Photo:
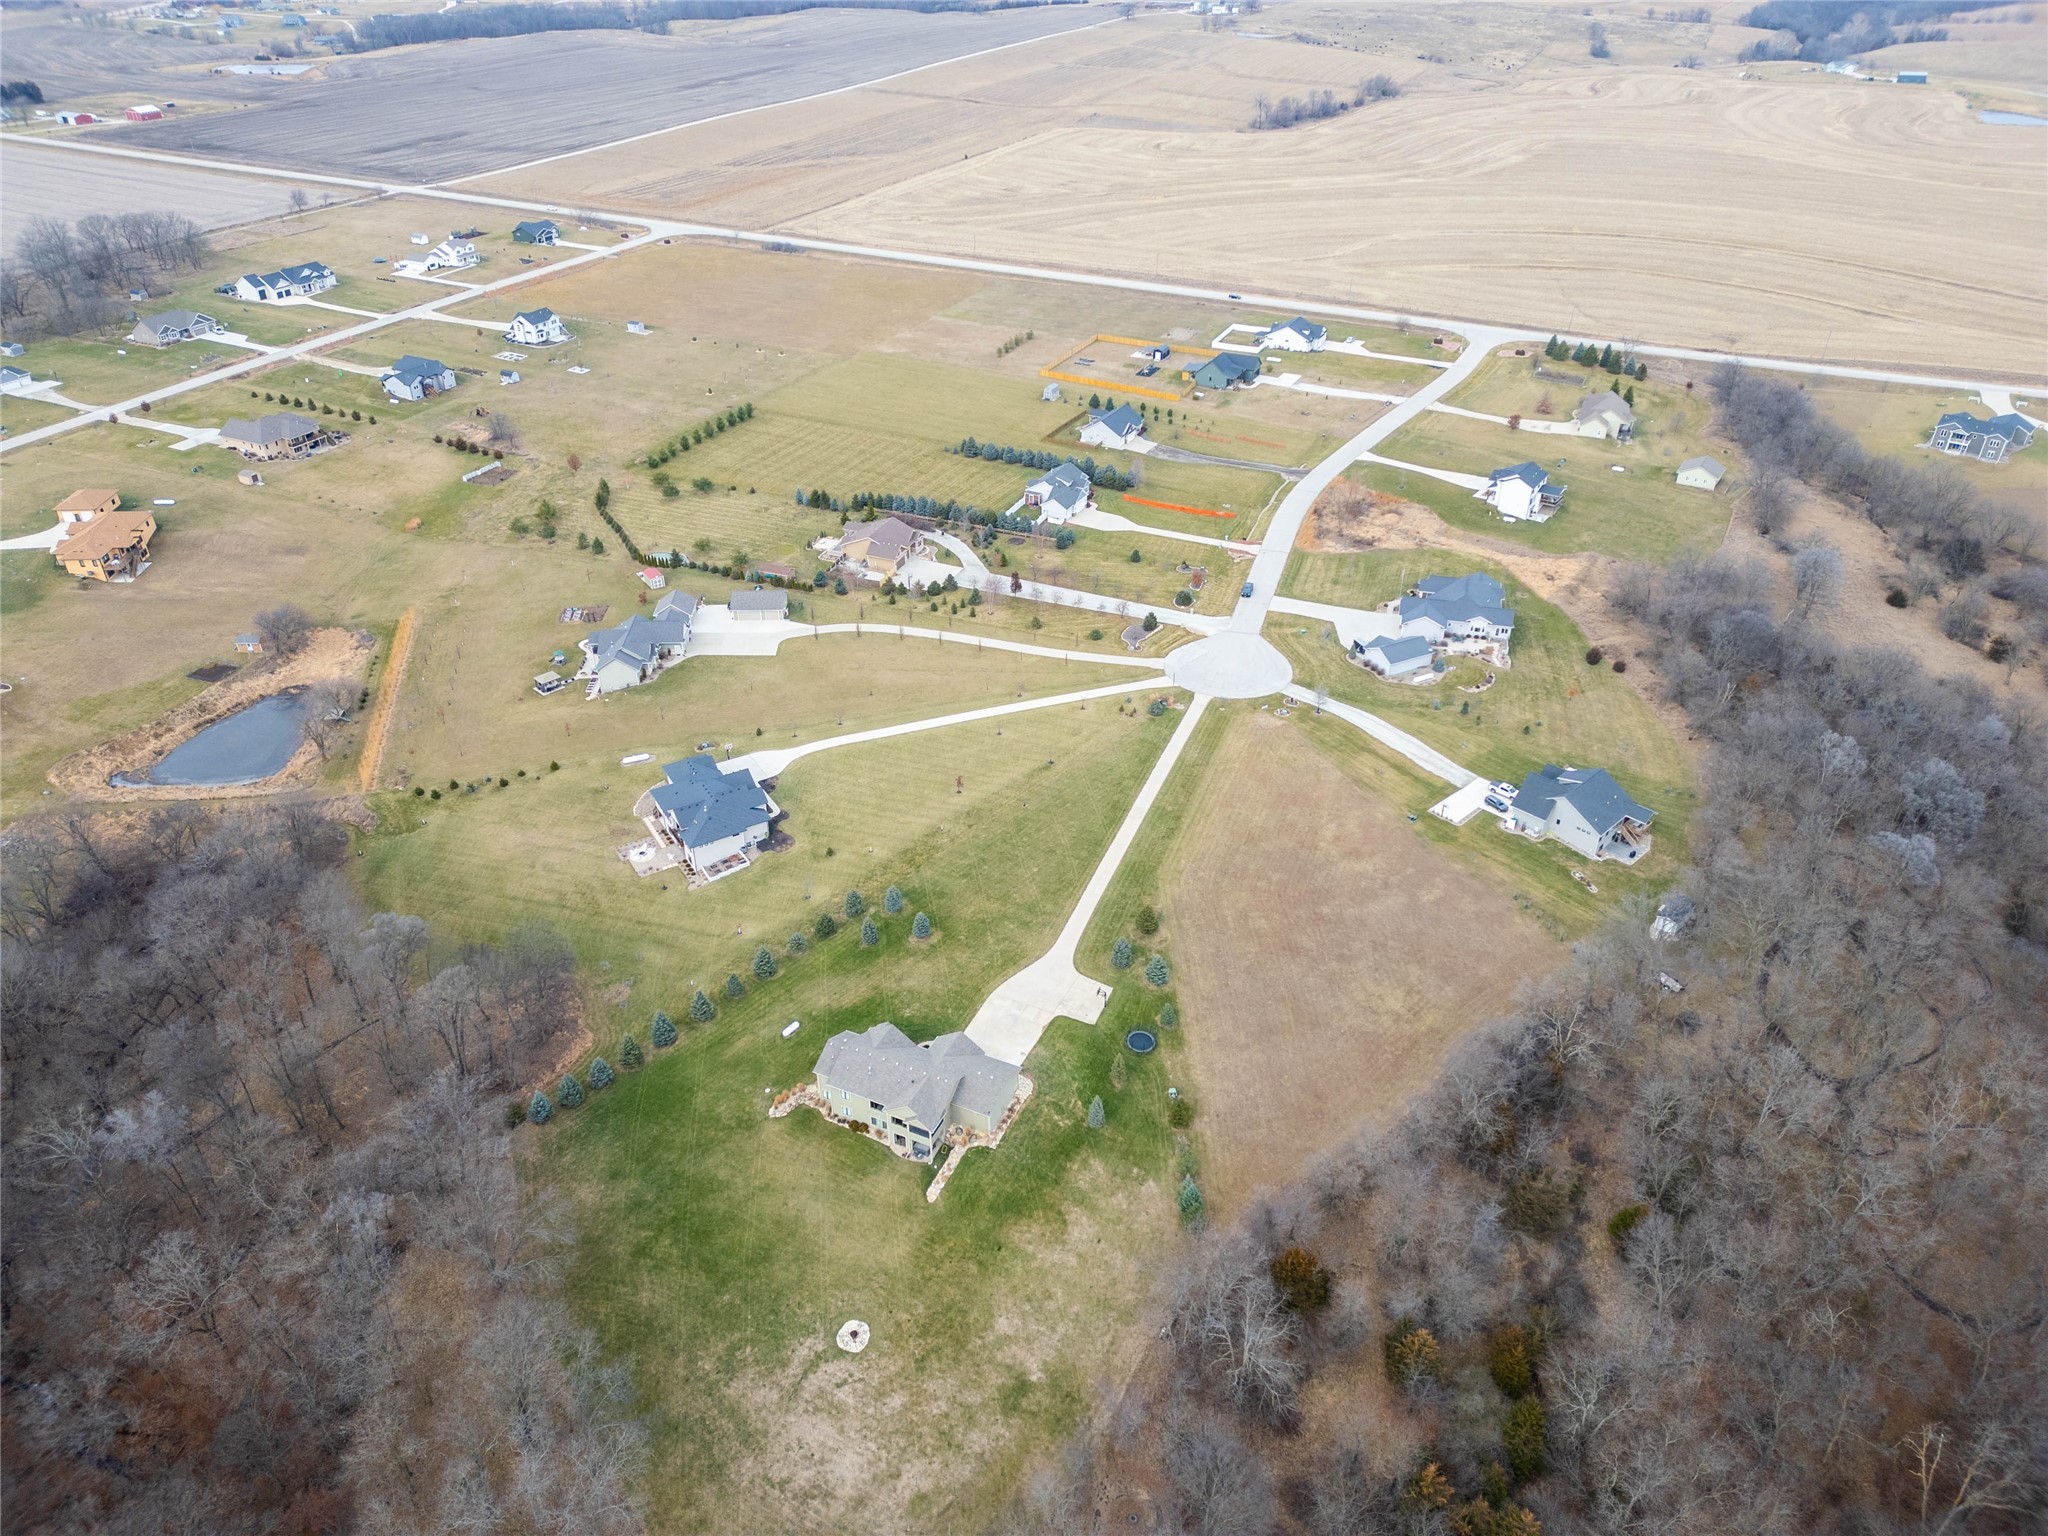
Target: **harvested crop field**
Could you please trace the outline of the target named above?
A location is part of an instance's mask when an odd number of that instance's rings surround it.
[[[147,125],[143,133],[115,132],[121,142],[356,175],[431,181],[470,176],[674,126],[804,98],[1096,23],[1103,14],[1079,6],[966,15],[822,11],[752,21],[687,27],[672,36],[606,31],[556,33],[419,46],[356,55],[328,66],[323,80],[232,113]],[[536,113],[533,93],[508,83],[545,77],[549,98],[574,105]],[[435,130],[422,134],[416,106],[435,102]]]
[[[1261,286],[1423,314],[1461,315],[1725,349],[2034,373],[2048,368],[2041,314],[2048,298],[2048,136],[1984,126],[1954,91],[1878,89],[1777,64],[1740,70],[1733,52],[1758,35],[1738,29],[1650,28],[1607,64],[1586,59],[1577,8],[1503,5],[1390,11],[1378,42],[1330,46],[1202,32],[1194,18],[1155,14],[843,97],[829,116],[789,107],[685,130],[486,184],[494,192],[596,200],[625,208],[914,248],[1119,270],[1229,287]],[[1250,132],[1254,97],[1351,88],[1376,69],[1400,79],[1403,95],[1285,132]],[[1455,10],[1488,35],[1436,65],[1418,62],[1407,32]],[[1282,184],[1289,188],[1286,241],[1240,213]],[[1672,69],[1686,51],[1699,51],[1706,68]]]
[[[1165,902],[1178,924],[1175,954],[1212,1208],[1233,1212],[1256,1187],[1282,1184],[1361,1119],[1390,1115],[1434,1074],[1444,1055],[1465,1030],[1504,1011],[1521,979],[1547,972],[1559,959],[1560,947],[1495,884],[1457,867],[1412,830],[1395,805],[1358,787],[1320,754],[1295,725],[1260,712],[1234,721],[1188,814]],[[1312,841],[1315,856],[1287,857]]]
[[[37,144],[31,139],[10,135],[0,156],[7,195],[0,202],[0,244],[11,248],[28,222],[45,216],[73,221],[88,214],[114,214],[170,208],[191,218],[203,228],[214,229],[287,213],[292,186],[289,182],[84,154]],[[316,204],[324,194],[308,188]]]

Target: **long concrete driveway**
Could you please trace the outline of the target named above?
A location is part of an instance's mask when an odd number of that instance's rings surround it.
[[[960,559],[966,573],[962,585],[976,587],[995,596],[1007,596],[1077,608],[1127,622],[1141,619],[1149,612],[1160,624],[1170,624],[1205,634],[1223,629],[1226,621],[1219,616],[1198,616],[1170,605],[1152,604],[1020,578],[1021,584],[1013,590],[1011,579],[991,571],[966,542],[951,534],[936,531],[929,537]]]
[[[1239,602],[1231,614],[1230,630],[1257,635],[1261,630],[1307,514],[1325,489],[1367,452],[1469,377],[1497,345],[1511,338],[1511,333],[1476,326],[1464,332],[1468,342],[1460,357],[1412,395],[1394,405],[1296,482],[1289,490],[1266,533],[1249,575],[1254,595]]]
[[[791,764],[814,753],[955,726],[996,719],[1064,705],[1084,705],[1092,700],[1127,695],[1146,688],[1168,686],[1168,680],[1161,674],[1054,696],[1028,699],[862,731],[785,748],[759,750],[731,760],[732,764],[748,767],[759,780],[777,777]]]
[[[1053,945],[1045,954],[1002,982],[981,1006],[966,1030],[967,1037],[992,1057],[1020,1066],[1054,1017],[1068,1016],[1091,1025],[1100,1018],[1110,990],[1076,969],[1077,947],[1146,817],[1174,769],[1209,703],[1207,696],[1195,696],[1139,792]]]
[[[1314,692],[1296,683],[1289,683],[1282,691],[1295,700],[1311,705],[1348,722],[1433,775],[1459,789],[1479,776],[1415,737],[1375,715],[1351,705],[1332,699],[1318,701]]]

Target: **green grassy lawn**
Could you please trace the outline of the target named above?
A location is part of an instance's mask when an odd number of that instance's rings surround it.
[[[1655,845],[1648,859],[1632,869],[1605,863],[1589,864],[1562,846],[1499,832],[1496,821],[1484,811],[1460,828],[1426,813],[1447,792],[1444,784],[1335,716],[1317,717],[1303,707],[1293,717],[1309,741],[1354,782],[1388,799],[1408,813],[1414,834],[1463,866],[1505,888],[1514,901],[1562,941],[1583,937],[1604,923],[1623,902],[1635,896],[1656,896],[1676,879],[1686,857],[1686,830],[1682,824],[1695,805],[1689,797],[1682,807],[1661,805],[1655,827]],[[1569,876],[1572,868],[1584,868],[1599,891],[1594,894]]]
[[[26,399],[8,395],[0,397],[0,424],[11,434],[19,434],[74,417],[77,413],[68,408],[38,399]]]
[[[129,326],[116,326],[100,337],[52,339],[36,343],[31,352],[35,377],[61,380],[61,394],[85,404],[110,404],[190,377],[193,373],[248,359],[246,350],[203,342],[192,342],[161,349],[130,344],[124,339]]]
[[[1328,338],[1335,340],[1354,338],[1373,351],[1446,360],[1456,356],[1457,352],[1435,345],[1436,332],[1414,327],[1405,330],[1355,320],[1327,321]],[[1273,325],[1292,319],[1292,315],[1275,314],[1262,321],[1247,321],[1258,324]],[[1278,353],[1281,358],[1307,357],[1314,354]],[[1237,339],[1244,339],[1244,333],[1238,333]]]
[[[1459,694],[1456,685],[1477,686],[1485,670],[1471,657],[1458,661],[1456,681],[1424,686],[1386,681],[1346,660],[1340,644],[1321,621],[1276,613],[1268,619],[1267,633],[1293,660],[1298,681],[1386,717],[1488,778],[1516,779],[1548,760],[1602,766],[1628,778],[1639,798],[1662,809],[1657,796],[1691,795],[1693,776],[1688,755],[1631,687],[1607,667],[1585,664],[1586,637],[1559,608],[1536,597],[1498,564],[1461,555],[1450,562],[1408,550],[1325,555],[1298,551],[1290,559],[1281,592],[1314,601],[1369,608],[1401,593],[1404,584],[1441,567],[1450,575],[1480,569],[1502,580],[1516,617],[1511,664],[1483,694]]]
[[[1266,354],[1262,363],[1264,375],[1299,374],[1304,382],[1326,386],[1407,395],[1427,384],[1440,370],[1425,366],[1325,351],[1318,353],[1279,352]]]
[[[1679,458],[1669,442],[1647,441],[1620,445],[1592,439],[1513,432],[1502,424],[1428,412],[1383,442],[1376,451],[1387,458],[1479,475],[1531,458],[1569,488],[1560,511],[1546,523],[1505,523],[1469,491],[1428,477],[1372,463],[1346,472],[1361,483],[1428,505],[1453,525],[1552,553],[1587,551],[1662,563],[1681,550],[1706,551],[1718,546],[1725,533],[1734,498],[1727,481],[1716,494],[1677,486],[1674,477]],[[1613,464],[1623,464],[1625,473],[1612,473]]]
[[[633,1354],[657,1434],[650,1490],[657,1529],[835,1528],[860,1511],[887,1524],[974,1529],[993,1516],[1022,1466],[1079,1420],[1104,1348],[1143,1294],[1136,1269],[1171,1230],[1162,1064],[1136,1060],[1121,1097],[1108,1090],[1111,1032],[1057,1024],[1028,1065],[1038,1094],[999,1150],[972,1153],[935,1207],[922,1199],[928,1173],[804,1112],[770,1122],[765,1092],[804,1079],[830,1033],[890,1019],[919,1039],[961,1027],[988,988],[1048,943],[1176,719],[1126,718],[1102,702],[934,734],[822,754],[794,766],[776,788],[797,847],[700,893],[635,878],[610,852],[637,780],[593,763],[430,808],[419,826],[412,798],[389,799],[359,867],[377,906],[443,914],[446,945],[541,916],[564,928],[600,989],[630,984],[625,1006],[593,1002],[592,1027],[607,1056],[659,1006],[681,1020],[694,984],[721,996],[719,1019],[527,1142],[532,1177],[570,1195],[583,1235],[569,1292],[611,1349]],[[848,929],[756,983],[748,960],[860,887],[874,912],[892,881],[907,899],[871,951]],[[872,1413],[876,1400],[945,1406],[917,1419],[921,1463],[945,1469],[945,1482],[905,1487],[896,1416]],[[870,1321],[876,1341],[853,1365],[828,1347],[846,1317]],[[1096,1092],[1114,1105],[1106,1132],[1085,1132],[1085,1105]],[[912,913],[929,911],[938,935],[929,947],[906,942]],[[748,976],[747,996],[725,1003],[718,985],[730,971]],[[1004,879],[988,879],[990,850],[1002,850]]]

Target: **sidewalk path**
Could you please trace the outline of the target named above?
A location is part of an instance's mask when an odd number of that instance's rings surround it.
[[[819,751],[860,744],[1068,704],[1077,704],[1168,685],[1165,676],[1153,676],[1056,696],[1028,699],[834,737],[786,748],[760,750],[732,759],[730,764],[746,765],[759,780],[778,777],[790,764]]]
[[[792,622],[735,621],[722,625],[713,624],[694,629],[684,659],[705,655],[766,657],[776,655],[783,643],[822,635],[849,634],[926,640],[1036,656],[1050,659],[1158,671],[1162,669],[1162,660],[1125,654],[1089,652],[1029,644],[957,630],[940,630],[878,623],[841,623],[816,626]]]
[[[1255,553],[1258,547],[1257,542],[1233,540],[1166,529],[1135,521],[1118,514],[1093,509],[1075,515],[1070,521],[1074,526],[1113,532],[1123,532],[1169,538],[1201,545],[1220,548],[1248,556]]]
[[[1047,953],[1001,983],[981,1006],[964,1033],[990,1056],[1021,1066],[1053,1018],[1066,1016],[1091,1025],[1099,1019],[1108,998],[1108,988],[1078,971],[1075,964],[1078,945],[1145,818],[1181,756],[1210,700],[1197,694],[1158,759],[1060,933]]]
[[[1331,386],[1304,383],[1298,373],[1287,373],[1275,375],[1262,375],[1253,381],[1253,387],[1279,388],[1316,396],[1362,400],[1392,404],[1398,404],[1409,397]]]
[[[1324,699],[1319,706],[1324,712],[1345,720],[1434,776],[1460,788],[1479,777],[1406,732],[1367,711],[1333,699]],[[1318,704],[1314,692],[1298,684],[1290,683],[1283,691],[1291,698],[1314,707]]]
[[[1272,613],[1313,618],[1332,626],[1347,650],[1355,643],[1398,633],[1401,619],[1395,614],[1278,596],[1270,607]]]
[[[1009,577],[990,571],[973,549],[955,535],[935,531],[928,537],[960,558],[967,573],[961,585],[978,588],[994,596],[1052,603],[1100,613],[1127,623],[1152,613],[1160,624],[1171,624],[1203,634],[1213,633],[1226,626],[1227,620],[1219,616],[1200,616],[1172,606],[1146,603],[1027,580],[1013,593]]]
[[[1594,434],[1582,432],[1574,421],[1552,421],[1524,416],[1520,418],[1518,430],[1530,432],[1589,438]],[[1505,426],[1509,424],[1509,417],[1441,404],[1430,407],[1435,412],[1485,421]]]
[[[1359,456],[1360,460],[1412,472],[1472,491],[1483,490],[1487,483],[1484,477],[1461,472],[1439,469],[1384,457],[1367,451]]]

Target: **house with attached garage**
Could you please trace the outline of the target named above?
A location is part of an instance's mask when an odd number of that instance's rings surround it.
[[[1199,363],[1191,363],[1183,370],[1182,377],[1202,389],[1227,389],[1249,384],[1260,375],[1260,362],[1257,356],[1243,353],[1222,352]]]
[[[1543,522],[1554,516],[1567,487],[1552,484],[1544,470],[1532,460],[1493,471],[1475,497],[1493,506],[1504,520]]]
[[[1533,839],[1555,838],[1587,858],[1634,864],[1651,849],[1649,827],[1655,812],[1635,802],[1607,771],[1546,765],[1524,779],[1504,824]]]
[[[1726,467],[1719,461],[1706,454],[1684,460],[1679,467],[1676,477],[1677,483],[1682,486],[1710,491],[1714,491],[1726,473]]]
[[[559,228],[553,220],[521,221],[514,225],[512,236],[515,243],[538,245],[556,245],[559,239]]]
[[[1971,457],[1990,464],[2004,463],[2011,453],[2021,451],[2030,445],[2035,428],[2032,422],[2013,412],[1982,420],[1966,412],[1953,412],[1941,416],[1926,446],[1952,456]]]
[[[192,340],[227,335],[227,328],[213,317],[192,310],[175,310],[140,318],[126,339],[138,344],[161,348]]]
[[[13,366],[0,366],[0,394],[11,395],[25,394],[38,387],[38,383],[28,370]]]
[[[880,1023],[863,1032],[843,1031],[827,1041],[815,1069],[815,1091],[828,1118],[865,1129],[900,1158],[928,1162],[949,1139],[995,1136],[1019,1091],[1020,1069],[987,1055],[963,1033],[948,1033],[928,1042],[915,1042],[889,1022]]]
[[[619,625],[593,632],[578,643],[585,657],[574,677],[587,682],[586,699],[595,699],[651,680],[684,656],[700,603],[698,598],[685,592],[665,593],[649,615],[633,614]]]
[[[220,445],[253,461],[300,459],[347,441],[348,434],[323,428],[316,419],[293,412],[275,412],[254,419],[230,418],[220,430]]]
[[[1427,636],[1417,634],[1380,636],[1369,640],[1352,642],[1352,655],[1373,671],[1386,678],[1408,677],[1431,667],[1436,652]]]
[[[118,490],[109,488],[88,488],[75,491],[56,504],[54,511],[60,525],[87,522],[98,516],[115,511],[119,508],[121,497]]]
[[[149,566],[149,542],[158,528],[153,513],[143,508],[125,512],[107,511],[68,524],[68,533],[54,546],[53,555],[58,564],[71,575],[102,581],[130,583]]]
[[[1144,441],[1145,423],[1143,416],[1129,405],[1106,410],[1091,410],[1089,420],[1080,430],[1079,437],[1083,444],[1100,448],[1134,450]]]
[[[231,285],[234,296],[248,302],[272,303],[292,298],[304,298],[334,288],[338,282],[336,274],[322,262],[312,262],[287,266],[271,272],[245,274]]]
[[[1474,572],[1457,578],[1435,575],[1425,577],[1396,604],[1403,637],[1422,637],[1431,644],[1450,652],[1485,653],[1501,665],[1507,665],[1516,614],[1504,605],[1504,590],[1500,582],[1487,574]]]
[[[452,368],[437,360],[408,354],[398,358],[381,377],[380,381],[388,396],[395,401],[419,401],[453,389],[459,382]]]
[[[745,766],[721,765],[708,754],[699,754],[664,766],[665,782],[648,791],[648,823],[657,835],[680,849],[690,869],[704,880],[714,880],[749,866],[753,851],[769,841],[772,821],[782,812]]]
[[[1262,348],[1299,352],[1316,352],[1324,349],[1327,342],[1327,327],[1298,316],[1269,328],[1261,337],[1259,343]]]
[[[1635,421],[1634,408],[1619,394],[1610,390],[1586,396],[1573,411],[1573,420],[1582,436],[1626,442],[1632,438]]]
[[[1024,507],[1038,513],[1038,522],[1060,525],[1093,506],[1092,483],[1087,474],[1069,460],[1055,467],[1027,486],[1023,498]]]
[[[850,524],[840,542],[840,561],[857,573],[881,580],[893,580],[909,560],[923,549],[924,537],[921,531],[893,516],[885,516],[871,523]]]
[[[573,339],[560,317],[550,308],[542,308],[516,314],[503,335],[506,341],[519,345],[539,347],[562,343]]]

